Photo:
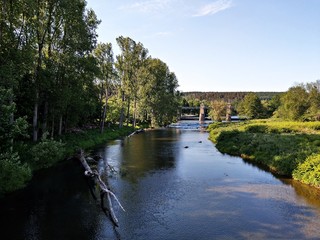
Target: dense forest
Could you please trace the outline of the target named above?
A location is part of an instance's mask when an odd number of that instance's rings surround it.
[[[243,99],[249,92],[184,92],[183,91],[182,96],[188,99],[189,98],[199,99],[200,101],[204,100],[208,101],[221,100],[228,102],[232,101],[238,101]],[[256,95],[262,100],[269,100],[276,95],[280,94],[282,92],[255,92]]]
[[[50,156],[61,157],[60,150],[63,143],[59,141],[60,137],[72,129],[88,127],[99,127],[102,133],[108,125],[117,124],[121,128],[125,125],[135,125],[139,122],[157,126],[165,125],[176,119],[179,94],[177,90],[178,84],[176,76],[162,60],[151,57],[143,44],[128,37],[119,36],[116,40],[120,51],[120,55],[114,56],[112,43],[98,43],[96,30],[100,22],[92,9],[86,9],[86,0],[22,0],[16,1],[0,0],[0,7],[0,170],[0,192],[10,191],[20,187],[29,179],[35,162],[41,165],[39,154]]]
[[[304,84],[298,84],[290,88],[285,92],[186,92],[182,93],[182,106],[191,107],[198,106],[202,103],[211,109],[210,110],[209,114],[213,120],[219,121],[223,120],[226,115],[239,115],[245,118],[250,119],[272,118],[276,119],[300,121],[315,121],[320,119],[320,80],[315,80],[317,81]]]

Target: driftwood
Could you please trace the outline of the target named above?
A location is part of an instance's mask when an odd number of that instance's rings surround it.
[[[130,137],[136,134],[138,134],[144,132],[144,129],[139,129],[133,132],[129,135],[126,137]]]
[[[116,216],[113,209],[111,197],[113,197],[123,211],[125,211],[123,207],[116,196],[110,189],[108,186],[108,183],[106,179],[106,183],[102,180],[97,170],[92,170],[88,163],[87,164],[87,160],[91,161],[94,159],[90,158],[85,159],[84,152],[80,149],[78,156],[78,158],[80,161],[85,170],[84,175],[90,177],[95,180],[95,182],[99,185],[100,189],[100,192],[101,206],[104,211],[108,211],[110,219],[113,223],[114,225],[118,227],[119,226],[117,217]],[[107,206],[104,205],[104,197],[106,197],[107,201]],[[114,170],[111,166],[107,165],[108,166],[113,170]]]

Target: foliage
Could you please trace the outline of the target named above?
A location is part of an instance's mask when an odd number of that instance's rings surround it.
[[[261,102],[258,96],[254,93],[248,93],[240,103],[237,110],[239,114],[248,117],[249,119],[260,118],[261,118],[263,114],[263,107]]]
[[[314,83],[310,83],[306,85],[306,88],[309,94],[308,98],[309,106],[309,107],[304,115],[304,118],[307,120],[313,121],[320,120],[320,91],[319,93],[320,87],[320,80],[319,80]]]
[[[17,142],[19,138],[26,136],[27,123],[25,118],[20,118],[14,119],[15,109],[16,104],[12,101],[14,97],[11,89],[5,89],[0,87],[0,151],[0,193],[4,193],[18,189],[24,186],[26,182],[31,178],[31,172],[29,166],[20,162],[20,158],[18,153],[14,147]]]
[[[220,122],[222,121],[222,115],[226,115],[226,113],[227,103],[223,101],[214,100],[211,104],[211,109],[209,113],[209,115],[212,119],[213,120]]]
[[[274,113],[279,107],[281,104],[281,100],[280,102],[281,96],[281,94],[278,94],[274,96],[269,100],[262,100],[261,102],[263,106],[263,112],[262,117],[264,118],[268,118],[273,117]]]
[[[56,141],[52,139],[47,139],[47,134],[44,134],[41,141],[32,147],[30,151],[32,157],[32,161],[30,163],[33,169],[47,168],[51,166],[58,161],[61,161],[65,155],[64,146],[66,145],[60,141]]]
[[[281,104],[277,112],[277,116],[283,119],[298,121],[296,120],[302,120],[302,118],[308,108],[309,108],[308,95],[307,91],[301,86],[297,86],[289,89],[281,98]]]
[[[293,177],[298,180],[304,183],[319,187],[320,185],[320,154],[314,154],[310,156],[301,164],[293,171]]]
[[[126,107],[127,115],[126,113],[127,122],[132,121],[133,126],[135,126],[137,121],[143,122],[150,121],[152,126],[163,126],[172,122],[176,118],[179,101],[179,95],[176,89],[178,86],[178,82],[174,73],[170,72],[168,67],[164,62],[159,59],[154,59],[148,56],[148,51],[140,42],[136,43],[133,39],[120,36],[117,38],[117,42],[121,50],[121,54],[117,56],[116,68],[119,74],[120,81],[119,88],[119,94],[121,101],[119,104],[121,106],[119,123],[121,128],[124,120],[124,112]]]
[[[27,136],[26,131],[28,126],[25,118],[20,118],[14,119],[14,114],[16,111],[16,105],[13,101],[13,93],[11,89],[5,89],[0,86],[0,140],[1,144],[0,146],[0,150],[4,151],[12,147],[12,142],[13,144],[14,139],[20,136]]]
[[[216,100],[221,101],[221,100],[227,102],[233,102],[244,99],[244,97],[250,92],[182,92],[182,97],[188,100],[188,102],[192,99],[197,99],[200,101],[205,100],[209,102]],[[274,96],[279,95],[279,92],[255,92],[256,95],[262,100],[268,100],[273,98]]]
[[[179,103],[179,96],[176,91],[176,89],[178,86],[178,82],[176,77],[174,73],[170,71],[166,63],[165,63],[159,59],[153,59],[151,58],[147,60],[146,70],[147,68],[148,78],[144,79],[142,84],[143,88],[140,89],[140,97],[139,108],[145,112],[149,117],[151,121],[151,124],[153,127],[158,126],[163,126],[167,125],[173,121],[177,115],[177,111]]]
[[[80,131],[76,133],[68,133],[61,137],[61,141],[65,143],[65,154],[70,155],[79,149],[83,149],[87,150],[101,144],[105,144],[106,141],[116,139],[121,137],[126,136],[134,131],[134,127],[124,126],[123,128],[119,128],[117,125],[113,125],[102,133],[97,129],[89,129],[85,131]]]
[[[26,164],[22,164],[19,159],[19,157],[17,153],[12,153],[6,152],[4,153],[0,153],[0,193],[12,192],[13,191],[23,187],[26,183],[28,181],[31,179],[31,171],[28,165]]]
[[[99,86],[100,96],[100,101],[103,106],[100,116],[100,131],[103,132],[105,123],[107,116],[108,101],[111,95],[114,95],[117,82],[116,81],[116,73],[114,67],[114,61],[112,47],[111,43],[103,44],[105,43],[99,43],[94,51],[94,54],[99,68],[99,72],[97,80],[97,85]]]

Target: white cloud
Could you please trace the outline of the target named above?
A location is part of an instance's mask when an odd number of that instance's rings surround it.
[[[147,13],[162,10],[168,8],[170,4],[173,0],[148,0],[146,1],[141,1],[133,3],[133,4],[124,5],[119,9],[126,10],[133,10]]]
[[[200,17],[203,16],[212,15],[224,10],[225,10],[233,6],[232,1],[233,0],[219,0],[212,3],[206,5],[200,8],[197,13],[192,16],[196,17]]]

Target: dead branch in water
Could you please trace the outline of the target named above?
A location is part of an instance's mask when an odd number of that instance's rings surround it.
[[[123,211],[125,211],[123,207],[118,199],[114,193],[109,189],[107,180],[106,179],[106,183],[102,180],[97,170],[92,170],[90,166],[89,166],[85,157],[84,154],[83,150],[79,150],[78,158],[80,161],[85,170],[84,175],[90,177],[95,180],[95,182],[99,185],[100,189],[101,206],[103,210],[108,210],[110,219],[113,223],[114,225],[118,227],[118,220],[115,215],[111,199],[111,195]],[[104,196],[106,196],[107,200],[107,205],[105,208],[104,203]],[[88,158],[89,161],[92,158]]]

